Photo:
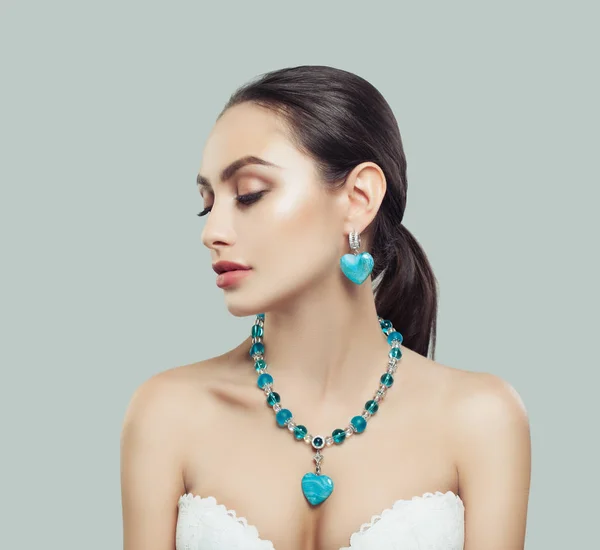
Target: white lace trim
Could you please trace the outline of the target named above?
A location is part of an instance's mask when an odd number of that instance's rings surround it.
[[[238,517],[236,511],[232,509],[229,509],[224,505],[217,502],[215,497],[211,496],[205,497],[191,493],[186,493],[179,498],[179,505],[189,506],[191,503],[196,501],[205,507],[210,508],[215,508],[222,511],[233,519],[238,523],[243,526],[248,535],[263,543],[273,545],[273,543],[269,540],[260,538],[258,530],[254,525],[248,523],[247,519],[242,516]]]
[[[398,508],[398,506],[409,502],[418,501],[437,496],[441,496],[449,498],[453,497],[463,505],[461,498],[450,490],[444,493],[440,491],[431,492],[427,492],[419,496],[414,496],[409,499],[400,499],[395,501],[391,507],[384,510],[379,514],[373,515],[370,521],[362,524],[358,531],[352,534],[351,537],[358,533],[363,533],[372,527],[385,516],[394,510]]]
[[[414,496],[409,499],[399,499],[394,502],[391,507],[384,510],[379,514],[373,515],[370,521],[362,524],[359,529],[351,534],[349,538],[350,547],[345,547],[339,550],[350,550],[354,541],[377,523],[387,515],[403,506],[416,501],[422,501],[435,497],[445,497],[448,501],[453,501],[464,510],[464,504],[461,498],[452,491],[449,490],[444,493],[440,491],[430,492],[426,492],[422,495]],[[229,516],[242,526],[249,536],[259,542],[274,548],[272,541],[265,539],[261,539],[257,528],[253,525],[248,523],[247,519],[242,516],[238,516],[235,510],[227,508],[226,506],[217,502],[216,498],[212,496],[202,497],[199,495],[191,493],[186,493],[180,496],[178,506],[188,506],[193,502],[199,503],[202,507],[219,509]]]

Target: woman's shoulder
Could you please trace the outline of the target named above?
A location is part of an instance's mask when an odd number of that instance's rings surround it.
[[[180,401],[188,397],[194,398],[200,392],[206,391],[223,370],[223,366],[228,364],[228,353],[190,363],[168,368],[153,375],[147,379],[136,389],[136,393],[150,394],[166,401]]]
[[[520,395],[510,382],[498,375],[487,371],[471,371],[432,360],[408,350],[411,363],[412,379],[418,381],[416,387],[433,401],[439,403],[448,422],[453,425],[448,427],[463,436],[469,436],[469,431],[485,430],[503,422],[511,422],[526,428],[528,423],[526,407]]]
[[[474,453],[479,446],[502,445],[517,440],[523,445],[527,442],[529,435],[529,422],[528,413],[523,400],[518,392],[509,381],[499,375],[485,371],[470,371],[423,358],[422,373],[443,396],[446,427],[453,436],[458,454],[466,452]]]
[[[444,391],[448,399],[446,404],[456,411],[472,411],[473,408],[478,409],[491,401],[502,402],[506,405],[524,409],[523,403],[515,388],[505,379],[494,373],[483,371],[472,371],[441,363],[407,350],[411,357],[414,372],[417,372],[423,384],[432,388],[438,388]]]
[[[222,361],[223,355],[191,363],[172,367],[154,374],[139,384],[132,393],[125,416],[125,423],[134,421],[138,423],[150,424],[159,419],[163,422],[167,422],[171,426],[175,423],[179,423],[190,415],[190,404],[203,404],[202,398],[213,381],[219,365]]]

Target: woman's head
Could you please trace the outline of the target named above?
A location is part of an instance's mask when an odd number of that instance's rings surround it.
[[[212,207],[202,234],[203,243],[213,251],[213,261],[227,260],[245,263],[253,269],[239,290],[261,298],[256,311],[240,311],[241,316],[268,310],[265,304],[285,300],[320,282],[337,278],[340,284],[355,284],[346,280],[339,267],[339,257],[349,252],[348,235],[353,228],[361,235],[361,251],[368,250],[376,261],[371,278],[382,277],[374,289],[377,314],[392,321],[396,329],[403,333],[405,346],[427,356],[431,339],[434,348],[437,305],[435,279],[425,255],[413,236],[401,225],[406,203],[406,161],[397,122],[388,103],[370,83],[353,73],[325,66],[301,66],[270,72],[239,88],[224,107],[207,141],[200,171],[202,183],[211,182],[212,189],[200,187],[206,207]],[[250,155],[275,166],[253,163],[243,166],[227,181],[220,180],[222,170],[233,162]],[[235,197],[263,191],[254,204],[240,204]],[[245,300],[245,308],[253,307]]]

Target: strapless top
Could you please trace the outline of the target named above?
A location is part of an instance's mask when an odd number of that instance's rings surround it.
[[[349,546],[339,550],[425,550],[464,550],[464,505],[459,496],[450,491],[444,493],[437,491],[406,499],[398,500],[380,514],[374,516],[349,537]],[[244,517],[237,517],[236,511],[228,509],[211,496],[203,497],[187,492],[179,498],[176,531],[176,550],[275,550],[272,542],[260,538],[257,528],[249,524]]]

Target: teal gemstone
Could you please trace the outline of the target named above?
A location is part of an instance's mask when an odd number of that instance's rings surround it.
[[[402,355],[401,349],[399,348],[393,347],[395,348],[391,348],[388,354],[389,357],[394,358],[400,358]]]
[[[292,418],[292,414],[290,410],[286,409],[281,409],[280,411],[276,413],[276,420],[278,424],[280,427],[284,427],[291,418]]]
[[[251,335],[253,337],[262,337],[264,333],[264,330],[262,326],[256,324],[252,326]]]
[[[365,411],[366,409],[369,413],[373,414],[377,412],[379,407],[377,403],[373,400],[369,400],[365,405]]]
[[[329,476],[323,475],[319,475],[312,473],[308,473],[303,476],[301,484],[303,493],[308,502],[312,505],[318,505],[327,499],[331,494],[334,488],[333,480]]]
[[[393,377],[390,373],[386,373],[382,375],[380,379],[381,383],[388,387],[391,387],[394,381]]]
[[[402,334],[396,331],[393,331],[388,334],[387,342],[391,345],[393,340],[399,340],[401,344],[403,340]]]
[[[275,404],[280,402],[280,396],[278,393],[274,392],[270,392],[267,397],[267,403],[271,406],[275,405]]]
[[[266,363],[263,359],[258,359],[260,360],[256,360],[254,366],[256,371],[262,370],[266,368],[267,364]]]
[[[312,444],[313,448],[318,449],[322,449],[325,445],[325,441],[322,437],[318,436],[314,436],[312,440]]]
[[[335,429],[332,433],[332,437],[334,441],[336,444],[340,444],[345,440],[346,436],[346,434],[344,430],[340,429]]]
[[[264,320],[265,316],[265,313],[258,313],[257,316],[258,319],[260,319]]]
[[[361,433],[365,430],[367,423],[365,419],[361,416],[356,416],[351,419],[351,424],[354,426],[356,433]]]
[[[259,388],[263,388],[268,384],[272,384],[273,382],[273,378],[270,374],[266,373],[261,373],[258,377],[257,383]]]
[[[372,272],[374,265],[374,260],[370,253],[365,251],[359,254],[345,254],[340,259],[340,266],[343,273],[353,282],[357,284],[362,284]]]
[[[250,356],[253,356],[257,354],[264,354],[264,347],[263,343],[259,342],[255,342],[251,347],[249,352]]]
[[[380,323],[381,328],[384,330],[388,329],[392,327],[392,325],[391,321],[387,320],[381,320]]]
[[[295,438],[299,440],[304,439],[307,433],[307,429],[305,426],[301,425],[297,425],[294,429],[294,434]]]

